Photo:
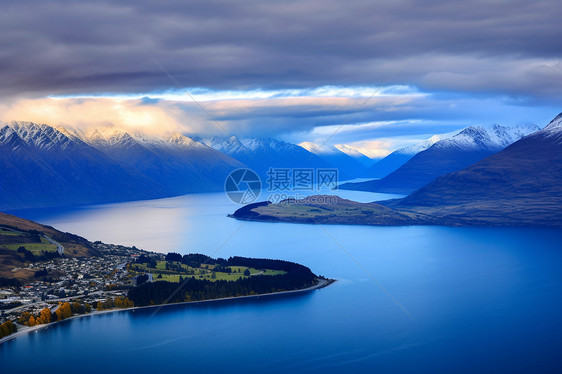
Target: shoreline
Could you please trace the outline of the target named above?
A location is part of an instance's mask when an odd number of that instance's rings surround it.
[[[93,311],[87,314],[75,315],[61,321],[56,321],[48,324],[38,325],[20,330],[15,333],[0,339],[0,345],[6,342],[27,334],[51,327],[64,322],[80,318],[112,313],[127,311],[132,311],[153,308],[158,308],[181,305],[207,303],[221,301],[228,301],[264,297],[271,297],[281,295],[288,295],[298,293],[304,293],[324,288],[336,282],[334,279],[319,279],[319,283],[313,286],[301,289],[269,293],[253,295],[237,296],[222,298],[183,302],[134,307],[118,309],[114,309],[99,311]]]

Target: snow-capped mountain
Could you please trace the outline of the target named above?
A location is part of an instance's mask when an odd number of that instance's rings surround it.
[[[316,155],[319,157],[332,167],[336,168],[340,171],[340,175],[345,178],[350,178],[365,177],[367,174],[364,166],[354,158],[343,152],[333,145],[323,144],[323,145],[310,142],[304,142],[299,144],[299,146]]]
[[[453,217],[456,221],[463,220],[472,224],[531,226],[562,226],[562,150],[562,114],[560,114],[543,129],[522,138],[498,153],[484,159],[465,169],[441,177],[396,203],[397,206],[417,210],[444,218]]]
[[[134,169],[143,175],[159,181],[173,194],[219,190],[223,187],[224,182],[230,171],[243,166],[243,164],[229,156],[181,134],[176,133],[166,136],[154,136],[141,133],[130,133],[118,128],[108,128],[104,129],[95,129],[83,135],[82,140],[100,150],[113,159]]]
[[[396,170],[417,154],[429,148],[441,139],[437,134],[428,139],[419,143],[399,149],[389,154],[389,155],[372,165],[368,171],[368,176],[375,178],[382,178]]]
[[[496,152],[504,148],[525,136],[540,129],[534,125],[524,125],[509,127],[496,124],[489,127],[475,126],[469,127],[463,130],[451,138],[444,139],[436,143],[435,148],[446,149],[461,149],[465,150],[476,149],[489,149]]]
[[[267,171],[271,168],[324,168],[330,166],[316,155],[297,145],[271,138],[246,138],[240,139],[234,136],[229,137],[195,138],[195,139],[240,161],[255,171],[261,176],[264,183],[267,179]]]
[[[537,133],[538,134],[545,137],[553,137],[557,138],[562,137],[562,113],[561,113],[555,117],[544,129]]]
[[[240,162],[224,154],[180,134],[158,137],[139,133],[131,134],[119,128],[107,127],[84,132],[76,130],[24,122],[14,122],[0,126],[0,164],[3,175],[0,185],[1,196],[0,209],[97,203],[172,196],[191,192],[214,191],[221,190],[230,171],[243,166]]]
[[[491,155],[500,151],[509,145],[527,135],[540,129],[535,125],[508,127],[497,125],[489,127],[475,126],[464,129],[453,137],[438,141],[429,148],[417,154],[399,168],[382,179],[343,185],[342,188],[392,193],[409,193],[424,186],[439,176],[463,169]]]
[[[74,136],[70,136],[48,125],[25,122],[14,122],[0,125],[0,168],[2,175],[0,182],[0,210],[44,206],[56,206],[147,198],[157,195],[165,194],[165,188],[158,182],[145,177],[108,157],[103,153]]]
[[[235,136],[231,136],[227,137],[211,137],[205,138],[197,137],[193,137],[193,139],[206,145],[214,149],[229,155],[231,156],[248,152],[248,151],[239,139]]]
[[[365,167],[368,168],[372,166],[376,162],[380,160],[380,158],[373,159],[364,154],[358,150],[348,145],[344,144],[336,144],[335,147],[342,152],[353,158],[359,162]]]

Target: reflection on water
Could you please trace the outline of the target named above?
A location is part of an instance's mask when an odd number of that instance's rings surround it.
[[[237,207],[221,194],[202,194],[166,199],[96,206],[63,211],[26,211],[22,215],[95,240],[132,245],[150,250],[213,253],[221,257],[236,255],[285,259],[306,264],[316,273],[339,279],[333,286],[295,297],[265,298],[150,309],[87,317],[0,345],[1,368],[11,373],[60,372],[61,363],[85,373],[107,371],[108,362],[124,363],[131,372],[149,373],[171,370],[201,372],[254,373],[428,372],[437,373],[559,372],[562,362],[558,351],[562,332],[561,314],[562,266],[562,230],[493,228],[324,226],[335,241],[318,226],[297,224],[242,222],[225,217]],[[372,275],[413,315],[412,320],[371,280]],[[371,194],[354,196],[370,202],[379,198]],[[359,267],[346,252],[352,255],[364,268]]]
[[[243,223],[226,217],[241,206],[232,203],[224,193],[212,193],[208,194],[193,194],[171,198],[89,206],[74,208],[40,209],[14,211],[10,213],[56,227],[61,230],[81,235],[92,241],[100,240],[107,243],[127,245],[160,252],[177,251],[184,253],[192,252],[211,253],[228,239]],[[397,197],[399,195],[383,194],[344,190],[336,192],[339,196],[361,202],[369,202]],[[307,192],[299,192],[299,196],[304,196]],[[268,194],[264,190],[262,197]]]

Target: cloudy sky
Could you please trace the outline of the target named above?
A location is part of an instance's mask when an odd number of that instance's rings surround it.
[[[452,132],[469,125],[537,123],[541,127],[562,110],[562,23],[559,18],[557,1],[480,0],[458,1],[365,0],[355,1],[312,0],[284,1],[102,1],[92,2],[33,0],[2,5],[0,16],[0,120],[24,120],[76,126],[119,125],[154,131],[178,130],[187,134],[257,136],[273,136],[296,142],[308,141],[351,144],[375,156],[433,135]]]

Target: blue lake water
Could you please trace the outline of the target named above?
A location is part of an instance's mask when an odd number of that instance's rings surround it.
[[[25,211],[18,214],[94,240],[130,245],[157,251],[198,252],[219,257],[235,255],[286,259],[308,265],[315,273],[338,279],[333,286],[298,296],[265,298],[169,307],[115,313],[72,320],[0,345],[0,365],[3,373],[58,372],[64,369],[86,373],[117,372],[155,373],[167,370],[204,373],[343,373],[435,373],[562,372],[562,300],[562,230],[497,228],[323,226],[235,221],[225,216],[237,208],[222,194],[200,194],[167,199],[104,205],[53,211],[45,210]],[[341,191],[342,196],[362,201],[376,201],[381,195]]]

